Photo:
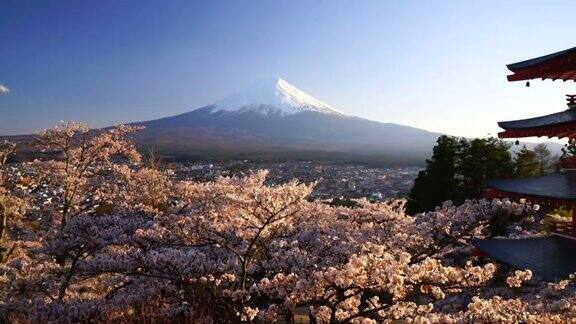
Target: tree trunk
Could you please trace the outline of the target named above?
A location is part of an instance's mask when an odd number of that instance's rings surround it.
[[[5,244],[5,237],[7,225],[7,216],[6,212],[3,207],[2,214],[2,218],[0,222],[0,263],[4,263],[6,260],[8,250],[7,246],[3,245]]]

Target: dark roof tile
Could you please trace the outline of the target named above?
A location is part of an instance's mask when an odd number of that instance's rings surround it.
[[[576,272],[576,259],[573,254],[576,248],[576,240],[558,235],[551,235],[545,237],[521,239],[477,239],[471,240],[471,243],[482,252],[502,263],[517,269],[529,269],[535,274],[547,281],[554,281],[560,279],[566,278],[572,273]]]
[[[569,109],[564,111],[552,114],[531,118],[518,120],[498,122],[498,125],[502,128],[506,130],[514,130],[519,129],[534,128],[555,126],[572,122],[576,122],[576,109]]]
[[[495,189],[502,192],[506,192],[523,195],[562,200],[576,200],[576,172],[572,171],[568,171],[563,173],[555,173],[543,176],[517,179],[509,179],[491,180],[486,183],[486,186],[491,189]]]
[[[535,58],[515,63],[509,64],[508,63],[507,67],[510,71],[515,72],[522,69],[535,66],[541,64],[545,63],[553,59],[559,58],[576,52],[576,47],[568,49]]]

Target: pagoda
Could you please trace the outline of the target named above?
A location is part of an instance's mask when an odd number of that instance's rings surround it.
[[[487,182],[486,196],[489,198],[504,197],[515,199],[523,198],[533,203],[557,207],[564,206],[572,209],[572,222],[554,222],[553,234],[543,237],[523,239],[489,239],[475,240],[471,242],[481,253],[511,267],[521,269],[530,269],[542,278],[550,281],[563,278],[576,271],[576,258],[572,258],[576,246],[576,157],[568,158],[564,157],[560,160],[562,168],[559,172],[542,176],[519,179],[492,180]],[[497,124],[504,130],[497,135],[501,138],[539,137],[576,139],[576,95],[566,95],[568,109],[555,113],[528,119],[501,122]],[[512,74],[507,77],[509,81],[527,81],[527,87],[532,79],[572,80],[576,82],[576,47],[570,49],[524,61],[507,65]]]

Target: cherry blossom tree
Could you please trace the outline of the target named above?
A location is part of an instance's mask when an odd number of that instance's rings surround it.
[[[1,246],[6,252],[0,267],[0,319],[10,322],[109,322],[177,321],[202,322],[275,321],[305,310],[315,323],[430,322],[564,322],[576,316],[576,293],[573,276],[554,283],[544,282],[528,270],[507,268],[473,254],[468,239],[492,236],[500,217],[519,221],[506,231],[511,236],[540,235],[519,228],[534,219],[538,206],[507,200],[471,200],[457,206],[447,201],[432,211],[411,216],[405,213],[403,200],[373,203],[361,198],[348,208],[307,199],[315,184],[289,183],[271,186],[265,184],[267,172],[263,171],[240,177],[222,177],[210,182],[195,182],[176,178],[171,170],[156,163],[140,163],[140,156],[125,136],[136,129],[124,126],[107,130],[95,131],[76,123],[65,123],[42,133],[34,146],[53,153],[53,159],[4,166],[5,186],[0,187],[0,210],[10,226],[3,225]],[[58,216],[53,224],[38,222],[47,212]],[[34,177],[27,185],[18,184],[25,178]]]
[[[10,157],[15,153],[16,148],[17,144],[9,141],[4,141],[0,143],[0,169],[4,167],[4,166]]]
[[[8,232],[12,226],[16,224],[21,218],[25,211],[25,201],[22,199],[11,194],[8,190],[4,188],[4,181],[3,179],[4,167],[9,158],[14,154],[16,147],[15,143],[5,141],[0,144],[0,263],[5,262],[13,245],[8,242]]]
[[[44,152],[56,153],[59,157],[45,161],[37,161],[39,177],[51,186],[60,192],[61,203],[57,208],[60,213],[61,221],[61,227],[65,226],[69,218],[95,207],[98,203],[98,193],[95,187],[99,186],[99,175],[109,170],[113,166],[112,158],[119,156],[123,156],[134,162],[139,162],[141,157],[132,144],[124,139],[125,135],[137,130],[136,127],[122,125],[105,131],[91,131],[86,125],[73,122],[66,122],[39,133],[34,146]]]

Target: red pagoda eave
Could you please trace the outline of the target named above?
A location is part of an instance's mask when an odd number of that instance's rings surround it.
[[[508,67],[514,74],[506,76],[509,81],[518,81],[534,79],[540,79],[565,80],[576,80],[576,47],[567,50],[518,63],[508,65]]]
[[[532,70],[528,70],[520,72],[507,76],[508,81],[519,81],[535,79],[539,78],[543,80],[547,79],[568,81],[569,80],[576,81],[576,71],[573,66],[571,70],[552,70],[548,71]]]
[[[491,199],[496,198],[508,198],[516,200],[525,199],[530,202],[535,203],[545,204],[557,207],[562,206],[567,206],[576,207],[576,200],[562,199],[533,195],[518,193],[503,191],[497,189],[487,188],[484,194],[485,198]]]
[[[546,137],[553,138],[551,137],[566,138],[564,137],[572,138],[576,137],[576,123],[569,123],[565,124],[554,126],[535,128],[521,129],[512,129],[503,131],[498,133],[498,138],[508,138],[535,137]]]

